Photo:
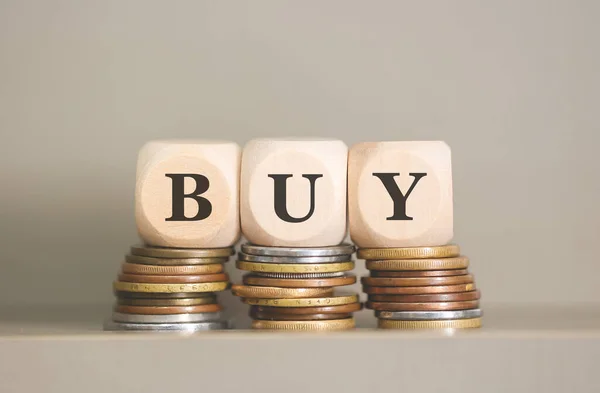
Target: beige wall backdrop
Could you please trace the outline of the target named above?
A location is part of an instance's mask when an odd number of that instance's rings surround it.
[[[486,302],[555,302],[600,301],[598,248],[600,237],[598,135],[600,3],[593,1],[295,1],[79,1],[0,1],[0,174],[0,304],[55,304],[110,303],[112,282],[127,247],[137,240],[133,214],[133,196],[137,150],[148,139],[170,137],[226,138],[242,143],[259,136],[327,136],[341,138],[349,144],[369,140],[446,140],[453,149],[456,240],[472,259],[472,267]],[[244,309],[229,298],[235,309]]]

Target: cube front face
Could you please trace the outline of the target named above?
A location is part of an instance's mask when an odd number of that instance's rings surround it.
[[[371,142],[357,144],[350,149],[348,167],[348,195],[350,234],[353,241],[360,247],[405,247],[428,246],[447,244],[453,238],[453,204],[451,162],[450,148],[443,142]]]
[[[235,244],[240,235],[239,212],[239,175],[241,151],[238,145],[232,142],[190,141],[153,141],[145,145],[140,151],[138,161],[135,200],[136,221],[139,235],[146,244],[165,247],[198,248],[226,247]]]
[[[348,147],[340,140],[276,140],[260,139],[251,141],[244,147],[242,162],[240,200],[241,225],[244,236],[252,243],[268,246],[299,246],[310,247],[334,245],[339,244],[346,236],[347,162]]]

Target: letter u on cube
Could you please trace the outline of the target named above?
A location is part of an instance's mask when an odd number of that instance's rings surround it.
[[[136,220],[139,234],[146,244],[165,247],[198,248],[225,247],[236,243],[242,231],[249,242],[266,246],[316,247],[340,244],[346,236],[348,216],[351,238],[359,247],[403,247],[441,245],[449,242],[453,235],[452,181],[450,148],[443,142],[369,142],[356,144],[350,149],[339,139],[256,139],[247,143],[242,154],[237,143],[222,141],[151,141],[141,149],[138,161],[136,188]]]

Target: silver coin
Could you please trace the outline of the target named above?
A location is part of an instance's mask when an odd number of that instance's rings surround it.
[[[184,292],[162,293],[155,293],[135,292],[115,291],[115,295],[119,298],[132,299],[171,299],[190,298],[213,297],[217,296],[215,292]]]
[[[107,321],[104,325],[104,330],[109,331],[143,331],[166,332],[191,332],[228,329],[229,325],[227,321],[197,322],[195,323],[158,323],[154,324],[142,323],[130,323]]]
[[[229,259],[229,257],[217,257],[195,258],[160,258],[127,254],[125,257],[126,262],[130,263],[147,265],[166,266],[196,265],[209,264],[221,264],[226,263]]]
[[[264,256],[252,255],[240,252],[238,255],[238,259],[242,261],[265,263],[288,264],[315,264],[326,263],[345,262],[351,260],[351,255],[328,256],[322,257],[292,257],[270,256]]]
[[[322,247],[273,247],[261,246],[248,243],[241,246],[241,250],[243,253],[260,256],[302,257],[322,257],[327,256],[350,255],[355,252],[355,248],[353,245],[346,243],[334,246]]]
[[[113,321],[117,322],[136,323],[174,323],[197,322],[207,322],[218,321],[221,317],[221,312],[200,313],[178,314],[151,315],[141,314],[130,314],[115,312],[113,312]]]
[[[171,248],[136,245],[130,247],[131,254],[141,256],[157,258],[204,258],[227,257],[233,255],[235,252],[233,247],[217,248]]]
[[[309,279],[332,278],[345,276],[346,272],[320,273],[283,273],[261,272],[254,272],[249,275],[268,278],[287,279]]]
[[[470,309],[468,310],[444,311],[395,311],[397,312],[389,311],[376,311],[375,316],[380,319],[403,320],[412,320],[416,321],[427,320],[447,320],[464,319],[477,318],[483,315],[481,309]]]

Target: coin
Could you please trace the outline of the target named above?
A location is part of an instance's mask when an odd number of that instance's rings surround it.
[[[312,279],[325,278],[342,277],[347,273],[341,272],[319,273],[283,273],[261,272],[254,272],[252,273],[254,276],[261,277],[275,278],[284,279]]]
[[[223,264],[192,265],[172,266],[157,266],[140,264],[126,263],[122,263],[122,272],[128,274],[162,275],[183,275],[206,274],[214,274],[223,272]]]
[[[155,266],[181,266],[196,265],[219,264],[225,263],[229,260],[228,257],[201,258],[158,258],[134,255],[128,255],[125,256],[126,262],[134,264],[150,265]]]
[[[272,247],[262,246],[246,243],[241,246],[241,251],[246,254],[265,256],[299,257],[318,257],[344,255],[350,255],[355,252],[355,248],[352,244],[344,243],[336,246],[322,247],[312,247],[308,248],[300,247]]]
[[[351,257],[350,255],[329,256],[319,257],[290,257],[268,256],[251,255],[240,252],[238,255],[238,260],[242,261],[266,263],[289,264],[319,264],[350,261]]]
[[[164,275],[146,275],[124,274],[118,274],[118,280],[124,282],[147,283],[179,284],[188,283],[199,283],[210,282],[229,281],[229,276],[225,273],[218,274],[192,275],[174,275],[170,276]]]
[[[183,306],[139,306],[119,305],[115,306],[114,311],[121,313],[132,314],[157,315],[195,313],[208,313],[221,311],[222,307],[218,304],[207,304],[203,305]]]
[[[114,292],[116,296],[120,299],[141,299],[146,300],[150,299],[165,300],[178,299],[176,300],[193,298],[195,299],[208,298],[216,299],[216,295],[212,292],[181,292],[165,293],[149,292],[147,293],[143,292],[139,292],[123,291],[115,290]]]
[[[282,273],[304,273],[327,272],[339,272],[352,270],[354,267],[354,262],[346,261],[348,262],[317,264],[283,264],[261,263],[242,261],[237,261],[236,264],[237,268],[248,271],[269,272]]]
[[[200,322],[192,323],[129,323],[109,321],[104,326],[104,330],[109,331],[142,331],[165,332],[192,332],[214,330],[228,329],[228,325],[227,321]]]
[[[448,302],[461,301],[478,300],[480,297],[479,289],[474,291],[457,293],[429,294],[403,295],[369,295],[369,301],[376,302],[398,302],[402,303],[425,302]]]
[[[191,248],[169,248],[146,246],[138,246],[131,246],[131,254],[141,256],[157,258],[203,258],[226,257],[230,256],[234,254],[234,247],[218,248],[193,249]]]
[[[463,275],[468,274],[468,269],[452,269],[450,270],[440,270],[418,271],[371,271],[371,277],[395,277],[399,278],[422,277],[442,277]]]
[[[368,294],[418,294],[451,293],[472,291],[476,288],[474,283],[467,284],[463,284],[443,286],[432,286],[410,287],[383,287],[363,286],[363,291]]]
[[[272,286],[281,287],[298,288],[321,287],[329,287],[349,285],[356,283],[356,277],[352,274],[347,274],[341,277],[317,279],[290,279],[286,278],[282,279],[261,277],[253,274],[246,274],[243,278],[243,284],[259,286]]]
[[[479,318],[483,315],[481,309],[467,309],[469,310],[445,311],[376,311],[376,317],[381,319],[404,320],[450,320]]]
[[[349,318],[353,317],[351,313],[339,314],[313,314],[301,315],[279,314],[260,313],[260,312],[251,311],[249,315],[252,319],[265,320],[297,321],[322,320],[340,319]]]
[[[120,305],[135,306],[192,306],[208,304],[212,304],[216,303],[217,299],[215,295],[197,298],[169,299],[140,299],[118,298],[116,303]]]
[[[250,306],[251,312],[257,312],[273,314],[275,313],[279,315],[283,314],[296,315],[319,314],[339,314],[356,312],[362,310],[362,304],[357,302],[343,305],[333,306],[309,307],[291,307],[285,308],[279,307],[257,306]]]
[[[471,301],[443,302],[435,302],[419,303],[415,302],[411,303],[389,302],[367,302],[365,307],[369,309],[391,311],[434,311],[457,310],[461,310],[477,308],[480,304],[476,299]]]
[[[400,320],[378,319],[378,327],[382,329],[452,329],[473,328],[477,328],[481,327],[481,318],[474,318],[470,319],[447,320],[429,321],[406,321]]]
[[[138,323],[172,323],[195,322],[217,321],[222,317],[220,312],[185,314],[150,315],[138,314],[128,314],[116,312],[113,312],[113,321],[117,322]]]
[[[352,329],[356,326],[353,318],[346,318],[344,319],[316,321],[276,321],[256,320],[252,322],[252,328],[257,329],[282,330],[295,331],[331,331]]]
[[[246,298],[260,298],[267,299],[290,298],[309,298],[329,296],[333,294],[333,288],[286,288],[261,286],[232,285],[232,291],[234,295]]]
[[[357,252],[358,258],[370,260],[381,259],[412,259],[435,258],[445,258],[458,256],[460,253],[459,245],[451,244],[442,246],[420,247],[392,248],[359,248]]]
[[[469,274],[465,275],[444,277],[423,277],[401,278],[379,277],[362,277],[360,282],[364,285],[393,287],[398,286],[428,286],[451,285],[470,283],[473,283],[473,276]]]
[[[354,294],[350,294],[346,295],[335,295],[327,297],[302,298],[292,299],[287,299],[283,298],[277,299],[253,298],[242,298],[242,301],[247,304],[254,305],[276,307],[309,307],[332,306],[356,303],[358,302],[358,295]]]
[[[437,270],[460,269],[468,268],[469,263],[469,259],[463,256],[438,259],[408,259],[386,260],[370,260],[366,261],[366,269],[371,270],[399,271],[408,270]]]
[[[112,285],[115,291],[158,293],[166,293],[177,292],[181,293],[188,292],[214,292],[226,290],[229,285],[228,281],[206,283],[184,284],[165,284],[143,283],[133,283],[117,281]]]

